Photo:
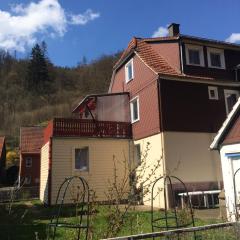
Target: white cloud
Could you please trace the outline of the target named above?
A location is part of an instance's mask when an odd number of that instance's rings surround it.
[[[95,13],[90,9],[85,12],[86,13],[76,15],[64,12],[65,11],[57,0],[41,0],[37,3],[32,2],[27,5],[17,4],[11,6],[11,11],[9,12],[0,10],[0,48],[8,50],[12,50],[25,51],[26,47],[31,46],[36,42],[39,35],[48,36],[63,36],[67,31],[67,27],[69,24],[80,25],[85,25],[90,21],[100,16],[100,13]]]
[[[100,13],[95,13],[90,9],[87,10],[82,14],[75,15],[71,14],[69,15],[70,19],[69,23],[75,25],[84,25],[88,22],[93,20],[99,17],[100,17]]]
[[[163,27],[161,26],[153,33],[152,37],[163,37],[168,35],[168,31],[167,27]]]
[[[240,41],[240,33],[232,33],[226,40],[226,41],[231,43],[235,43]]]

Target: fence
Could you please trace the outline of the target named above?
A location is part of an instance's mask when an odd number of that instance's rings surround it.
[[[150,233],[147,233],[135,235],[119,237],[104,239],[107,240],[126,240],[153,239],[184,240],[194,240],[192,239],[199,240],[236,240],[240,239],[240,223],[227,222],[225,223],[213,224],[195,227],[177,229],[173,230]]]

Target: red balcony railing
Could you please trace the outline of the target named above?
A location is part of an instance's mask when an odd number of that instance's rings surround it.
[[[126,138],[131,138],[132,134],[131,128],[131,124],[127,122],[120,122],[102,121],[98,121],[78,119],[55,118],[49,124],[45,131],[45,140],[51,136],[76,137],[86,136],[93,137],[105,137]]]

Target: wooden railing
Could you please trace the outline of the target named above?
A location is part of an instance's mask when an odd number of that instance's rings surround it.
[[[120,122],[102,121],[98,121],[78,119],[56,118],[51,122],[50,122],[48,127],[46,128],[48,133],[52,132],[52,136],[75,137],[87,136],[92,137],[105,137],[126,138],[131,138],[132,134],[131,128],[131,124],[127,122]]]

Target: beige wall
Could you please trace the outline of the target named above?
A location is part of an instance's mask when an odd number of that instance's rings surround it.
[[[221,164],[219,155],[217,151],[210,151],[209,148],[210,145],[213,140],[214,134],[208,133],[198,133],[176,132],[164,132],[165,153],[166,163],[166,169],[168,174],[174,175],[178,177],[186,183],[199,182],[218,182],[222,181]]]
[[[40,200],[46,203],[47,203],[48,199],[48,179],[49,161],[49,142],[42,147],[41,152],[40,170]]]
[[[146,165],[143,170],[141,166],[141,164],[139,168],[140,172],[144,173],[144,176],[140,182],[144,182],[143,186],[143,190],[144,194],[143,199],[144,205],[146,205],[150,206],[151,204],[151,200],[152,184],[156,178],[163,176],[165,166],[163,150],[163,143],[162,134],[159,134],[149,137],[136,141],[134,141],[134,144],[140,144],[141,148],[141,150],[142,158],[146,159],[142,161],[142,165],[146,160]],[[164,206],[163,190],[163,181],[159,180],[156,184],[154,188],[154,199],[153,203],[155,207],[163,208]],[[152,170],[154,169],[154,165],[158,165],[157,169],[154,174],[152,174]],[[144,158],[144,156],[147,152],[147,156]],[[148,145],[149,150],[146,150]],[[160,164],[158,164],[158,161],[160,161]],[[147,182],[146,179],[149,178]]]
[[[109,180],[113,178],[113,174],[114,166],[113,156],[115,156],[115,160],[116,164],[119,182],[122,182],[124,170],[125,166],[124,161],[129,161],[129,156],[131,144],[131,141],[127,140],[117,139],[89,138],[53,138],[52,147],[52,196],[51,194],[52,203],[54,203],[56,198],[57,192],[60,185],[66,177],[75,176],[82,176],[88,181],[90,188],[96,192],[97,199],[95,200],[102,201],[107,200],[105,193],[109,186]],[[74,149],[83,147],[89,147],[89,171],[80,171],[74,169]],[[66,202],[69,201],[69,196],[66,197]]]

